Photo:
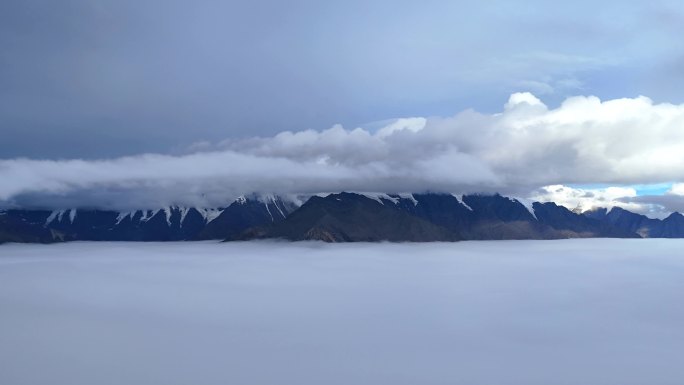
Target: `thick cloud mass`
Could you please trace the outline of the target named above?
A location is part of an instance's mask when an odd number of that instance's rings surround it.
[[[555,109],[550,109],[531,93],[512,94],[501,113],[484,114],[469,109],[449,118],[436,117],[399,119],[373,131],[360,128],[349,130],[338,125],[323,131],[283,132],[275,136],[225,141],[216,145],[201,142],[191,146],[192,153],[180,156],[146,154],[138,156],[95,161],[15,159],[0,161],[0,198],[7,204],[26,205],[42,203],[47,205],[140,206],[179,204],[219,205],[239,195],[255,191],[291,194],[346,190],[396,192],[446,191],[453,192],[499,192],[521,195],[547,185],[600,183],[617,185],[638,183],[642,184],[678,181],[684,173],[684,105],[656,104],[646,97],[602,101],[595,97],[571,97]]]
[[[182,156],[147,155],[100,161],[43,161],[20,159],[0,162],[0,177],[9,182],[0,186],[0,198],[18,205],[49,206],[62,205],[66,207],[83,206],[125,208],[145,208],[178,204],[216,207],[227,203],[238,196],[254,191],[290,194],[348,190],[359,191],[419,191],[430,187],[441,190],[472,188],[495,185],[498,179],[484,164],[471,156],[454,151],[448,151],[432,156],[409,160],[377,159],[364,162],[332,162],[327,159],[300,159],[294,157],[256,155],[227,150],[219,152],[208,152]],[[459,171],[452,172],[455,164]]]
[[[479,385],[679,385],[684,374],[682,363],[684,309],[681,298],[684,287],[683,240],[644,239],[640,240],[587,239],[583,240],[406,244],[234,243],[73,243],[49,245],[0,245],[0,383],[15,385],[118,385],[125,384],[168,385],[285,384],[308,385],[437,385],[456,384]]]
[[[670,0],[624,1],[619,0],[556,2],[544,0],[470,2],[442,0],[425,2],[382,0],[313,1],[309,0],[196,1],[160,0],[2,0],[0,8],[0,157],[96,158],[125,156],[145,152],[165,152],[201,140],[216,142],[227,137],[271,136],[282,130],[320,129],[341,121],[348,127],[392,117],[432,115],[445,116],[471,106],[492,113],[511,92],[530,91],[555,105],[571,94],[594,94],[606,98],[640,95],[681,103],[683,99],[684,3]]]

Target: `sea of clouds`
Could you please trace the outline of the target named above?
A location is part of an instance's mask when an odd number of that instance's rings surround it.
[[[684,241],[676,240],[588,240],[435,243],[421,244],[222,243],[72,243],[48,245],[0,245],[0,383],[17,385],[198,384],[338,384],[597,385],[679,384],[684,374],[680,356],[684,346],[684,306],[680,298],[684,290],[684,259],[680,258]]]

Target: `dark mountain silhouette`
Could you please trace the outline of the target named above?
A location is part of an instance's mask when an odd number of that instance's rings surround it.
[[[518,200],[498,195],[470,195],[460,196],[436,193],[394,195],[390,194],[363,194],[343,192],[326,196],[313,196],[300,206],[276,196],[253,195],[239,198],[227,207],[212,209],[176,207],[126,212],[81,209],[54,211],[17,209],[0,211],[0,242],[47,242],[80,240],[103,241],[169,241],[215,239],[238,240],[277,238],[293,240],[321,240],[331,242],[372,241],[444,241],[512,239],[546,239],[604,237],[634,238],[641,237],[684,238],[684,216],[676,212],[664,220],[654,219],[619,208],[594,210],[580,214],[553,203],[535,203],[526,206]]]
[[[283,238],[291,240],[321,240],[331,242],[364,241],[449,241],[458,240],[456,235],[445,228],[420,218],[394,206],[392,202],[382,203],[362,195],[349,193],[340,193],[322,197],[314,196],[284,220],[271,226],[254,229],[234,239],[271,238]]]
[[[636,233],[640,236],[646,238],[680,238],[684,237],[684,217],[679,213],[674,213],[662,220],[650,218],[643,215],[634,213],[618,207],[608,210],[604,208],[591,211],[585,213],[585,216],[596,219],[612,227]]]
[[[567,209],[552,202],[543,203],[535,202],[533,205],[534,212],[538,221],[558,231],[568,231],[582,237],[611,237],[626,238],[639,236],[634,230],[617,227],[592,217],[578,214]]]
[[[0,243],[9,242],[18,242],[45,243],[71,239],[65,239],[64,235],[54,230],[45,227],[41,221],[43,214],[50,215],[47,211],[9,210],[0,212]]]
[[[390,195],[371,198],[361,194],[342,193],[329,195],[325,198],[313,197],[284,220],[276,224],[252,229],[232,239],[279,238],[293,240],[321,240],[331,242],[362,241],[421,241],[519,239],[548,239],[590,237],[639,237],[635,233],[611,227],[596,219],[588,218],[555,204],[534,204],[534,214],[519,201],[498,195],[467,195],[460,198],[447,194],[415,194],[408,198]]]
[[[240,198],[228,207],[220,212],[216,218],[209,222],[196,234],[196,238],[201,239],[223,239],[236,236],[253,227],[276,223],[282,221],[292,212],[298,208],[294,203],[283,200],[275,195],[261,200],[254,198]]]
[[[121,212],[102,210],[80,209],[54,211],[38,210],[8,210],[0,212],[0,242],[48,242],[68,240],[107,241],[171,241],[213,239],[223,239],[243,232],[251,227],[265,225],[280,221],[297,207],[293,204],[285,202],[277,197],[241,197],[226,208],[208,209],[174,207],[152,210],[136,210],[128,212]]]

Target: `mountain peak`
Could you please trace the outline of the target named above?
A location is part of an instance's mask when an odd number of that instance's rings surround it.
[[[498,194],[481,194],[459,195],[434,192],[397,194],[345,192],[313,195],[302,204],[292,199],[272,194],[252,194],[241,196],[225,207],[213,209],[176,206],[121,212],[89,209],[41,210],[4,210],[0,218],[0,240],[109,240],[150,241],[216,239],[241,239],[279,237],[296,240],[317,239],[328,241],[448,241],[468,239],[546,239],[580,237],[663,237],[684,237],[684,215],[675,212],[664,220],[653,219],[617,207],[613,210],[599,208],[579,214],[555,203],[526,202]]]

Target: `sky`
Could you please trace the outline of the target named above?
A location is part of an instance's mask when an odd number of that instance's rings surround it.
[[[78,204],[114,208],[129,205],[195,204],[216,205],[255,189],[286,193],[344,190],[498,192],[548,199],[551,186],[563,185],[570,195],[600,194],[608,187],[622,188],[625,196],[611,197],[607,204],[631,205],[635,210],[660,215],[683,206],[678,195],[682,174],[684,95],[684,5],[677,1],[604,1],[600,2],[492,1],[483,4],[455,1],[193,1],[79,1],[8,0],[0,3],[0,199],[2,205],[60,206]],[[592,199],[583,206],[604,204]]]

